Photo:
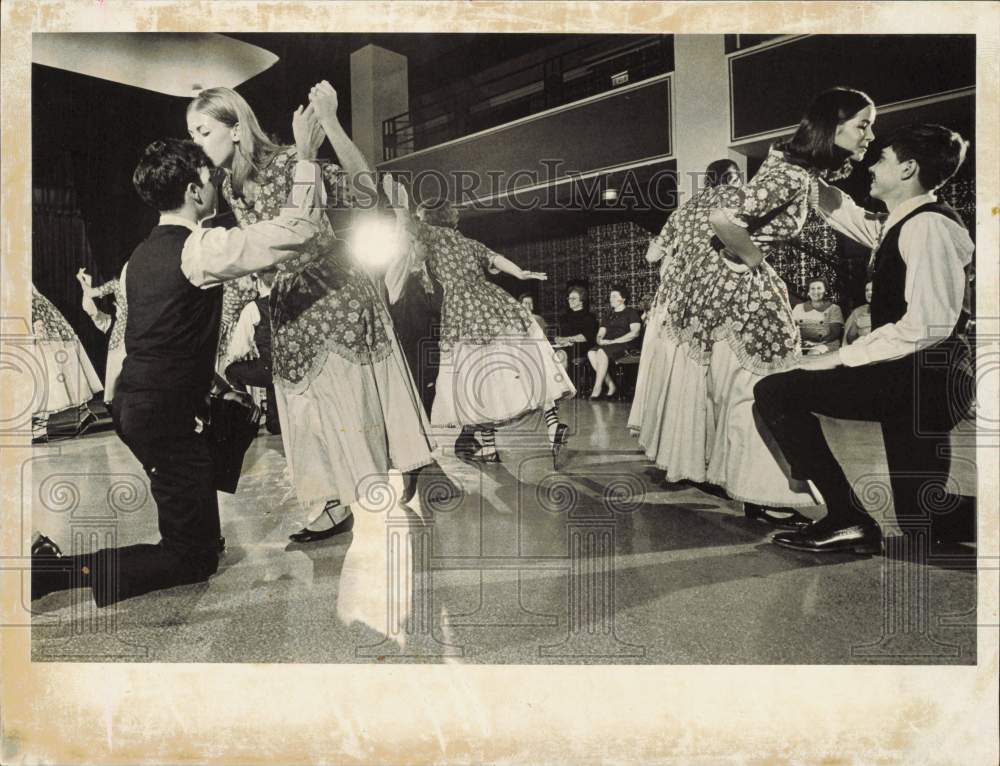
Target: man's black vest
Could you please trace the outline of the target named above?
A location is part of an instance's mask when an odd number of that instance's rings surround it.
[[[215,367],[222,303],[221,288],[201,289],[191,284],[181,270],[181,255],[184,244],[192,232],[183,226],[165,225],[155,227],[146,240],[135,249],[129,261],[125,286],[128,311],[125,332],[126,358],[124,362],[120,385],[123,391],[166,390],[204,394],[210,389]]]
[[[963,222],[956,212],[946,203],[938,201],[922,205],[905,216],[886,232],[876,252],[871,278],[872,282],[871,317],[873,330],[883,325],[900,321],[907,309],[907,302],[905,298],[905,288],[907,268],[899,250],[899,237],[903,225],[916,215],[928,212],[941,214],[964,226]]]

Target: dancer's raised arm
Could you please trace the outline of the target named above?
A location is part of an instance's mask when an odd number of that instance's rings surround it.
[[[315,111],[320,123],[336,154],[339,162],[346,173],[351,191],[362,205],[375,202],[376,196],[375,174],[372,165],[350,138],[341,124],[337,115],[339,103],[336,91],[328,81],[324,80],[312,87],[309,94],[310,104]]]

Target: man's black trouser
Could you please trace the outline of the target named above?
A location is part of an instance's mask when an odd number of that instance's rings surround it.
[[[821,492],[832,518],[848,519],[865,509],[853,508],[850,484],[825,439],[817,415],[853,420],[875,421],[881,425],[896,516],[900,523],[928,521],[937,530],[958,530],[965,540],[975,522],[970,514],[956,512],[955,496],[947,491],[950,460],[949,432],[966,414],[972,395],[972,379],[962,369],[967,347],[959,339],[951,338],[921,351],[895,360],[868,365],[820,371],[798,370],[770,375],[757,383],[754,390],[757,410],[787,459],[794,479],[811,479]]]
[[[141,391],[129,392],[118,390],[113,403],[112,414],[116,432],[140,462],[148,478],[156,509],[161,540],[155,544],[140,544],[117,548],[107,548],[66,558],[66,566],[73,576],[65,585],[82,584],[91,586],[97,606],[104,606],[155,590],[207,580],[218,569],[218,547],[221,530],[216,492],[213,485],[212,461],[207,440],[195,430],[195,415],[199,397],[170,391]]]

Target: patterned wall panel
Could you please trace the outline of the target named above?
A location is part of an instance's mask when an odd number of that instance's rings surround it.
[[[524,268],[548,272],[548,281],[539,284],[537,310],[548,320],[554,320],[565,311],[565,294],[570,285],[583,283],[588,287],[591,309],[602,319],[610,310],[607,300],[611,285],[622,285],[630,294],[629,305],[637,305],[642,296],[655,290],[658,270],[645,262],[645,254],[652,233],[630,221],[614,224],[590,227],[585,235],[526,243],[503,248],[503,252]]]

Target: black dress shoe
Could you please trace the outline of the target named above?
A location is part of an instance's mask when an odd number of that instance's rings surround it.
[[[62,552],[58,545],[47,536],[39,534],[39,538],[33,542],[31,549],[31,556],[37,555],[42,556],[48,555],[58,558],[62,557]]]
[[[298,533],[294,533],[289,536],[290,540],[297,543],[308,543],[322,541],[351,530],[353,528],[354,520],[353,513],[346,518],[328,529],[316,531],[305,528]]]
[[[220,536],[218,540],[217,550],[220,556],[224,554],[226,550],[226,537]]]
[[[409,503],[416,493],[418,485],[418,480],[421,473],[427,466],[426,465],[407,472],[403,474],[403,491],[401,501],[404,504]]]
[[[882,535],[877,523],[869,520],[845,520],[829,521],[825,518],[803,530],[778,533],[772,537],[772,542],[783,547],[815,553],[851,552],[863,555],[872,555],[882,552]]]
[[[744,502],[744,514],[747,519],[762,521],[776,527],[792,529],[803,529],[811,525],[813,521],[793,508],[775,507]]]
[[[71,575],[68,564],[63,558],[61,551],[58,546],[48,537],[41,535],[31,546],[31,600],[35,600],[55,591],[68,589],[71,585]]]

